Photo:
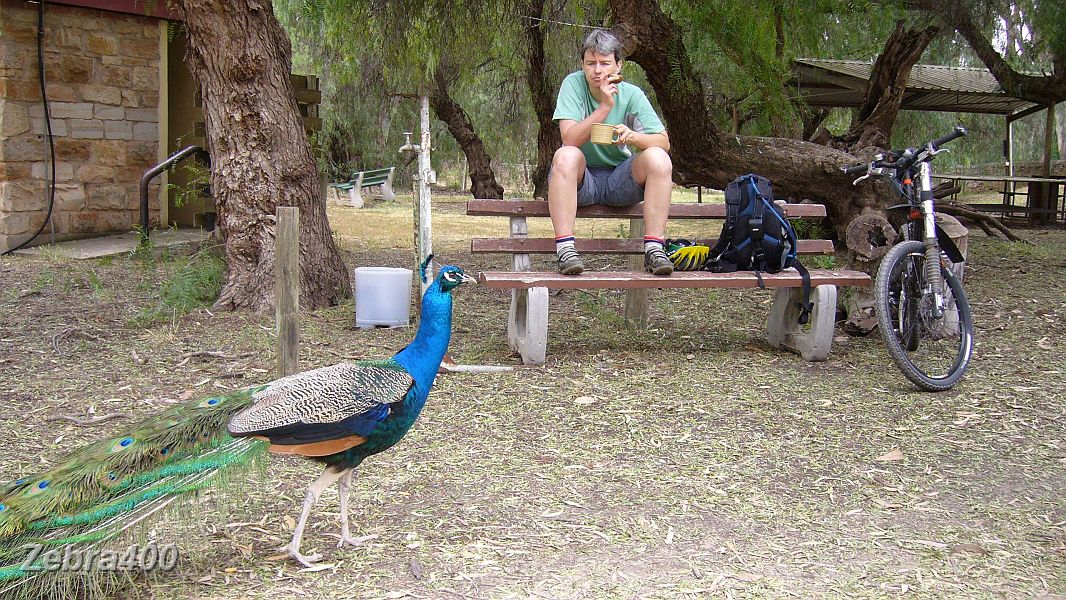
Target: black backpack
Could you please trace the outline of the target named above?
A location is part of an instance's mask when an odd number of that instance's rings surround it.
[[[800,307],[799,324],[806,324],[813,306],[810,302],[810,279],[808,271],[797,259],[797,234],[779,207],[773,203],[772,187],[769,179],[753,174],[748,174],[737,178],[728,184],[725,190],[727,216],[722,231],[703,268],[715,272],[754,271],[761,289],[766,289],[760,273],[775,273],[793,266],[802,278],[803,295]]]

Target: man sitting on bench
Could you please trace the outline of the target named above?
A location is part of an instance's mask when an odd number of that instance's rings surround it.
[[[674,266],[663,249],[672,185],[672,163],[668,153],[670,142],[664,126],[640,87],[620,81],[622,46],[618,38],[606,30],[596,29],[587,36],[581,49],[582,69],[567,76],[562,83],[553,119],[559,123],[563,146],[555,153],[549,178],[548,203],[554,229],[560,274],[579,275],[585,267],[574,246],[574,230],[577,207],[590,205],[629,206],[644,200],[645,237],[645,269],[656,275],[671,275]],[[594,144],[590,141],[593,123],[613,124],[618,141],[614,144]]]

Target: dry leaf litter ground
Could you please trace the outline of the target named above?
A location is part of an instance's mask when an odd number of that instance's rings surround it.
[[[358,535],[371,536],[362,548],[336,549],[338,499],[335,488],[325,494],[304,541],[306,551],[322,551],[333,568],[311,573],[273,557],[290,534],[306,487],[318,468],[295,458],[271,458],[267,470],[226,491],[224,508],[212,492],[182,511],[195,517],[158,522],[149,533],[180,544],[179,570],[136,579],[117,594],[145,598],[489,598],[1066,597],[1066,411],[1061,392],[1066,382],[1066,231],[1024,230],[1034,246],[1003,243],[974,234],[966,279],[977,326],[977,353],[969,373],[956,390],[940,394],[920,393],[895,371],[877,338],[838,337],[828,362],[813,364],[769,348],[763,335],[771,295],[763,291],[653,291],[650,330],[624,329],[621,292],[565,292],[552,295],[548,364],[496,374],[441,375],[420,422],[401,445],[359,469],[350,513]],[[147,328],[130,322],[155,301],[170,262],[122,258],[83,262],[47,257],[0,258],[0,440],[0,473],[6,479],[50,465],[67,448],[105,437],[174,402],[270,380],[275,357],[271,316],[199,311]],[[375,201],[365,210],[330,209],[338,241],[350,266],[410,266],[411,198],[394,205]],[[301,367],[310,368],[345,360],[387,356],[403,347],[412,329],[356,330],[352,303],[303,316]],[[507,293],[467,286],[457,292],[452,356],[464,364],[518,364],[505,348]],[[507,220],[464,217],[459,199],[440,198],[435,210],[436,249],[444,261],[474,270],[506,268],[506,256],[472,256],[466,240],[472,235],[504,235]],[[112,417],[88,427],[53,418],[62,415]],[[601,236],[622,230],[623,224],[609,221],[592,224]],[[620,267],[619,259],[596,259],[593,268]],[[677,224],[674,233],[716,235]]]

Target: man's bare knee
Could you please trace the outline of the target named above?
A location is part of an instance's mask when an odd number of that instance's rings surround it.
[[[642,153],[645,157],[645,164],[646,172],[649,177],[661,177],[672,178],[672,162],[668,153],[661,148],[655,147],[645,149]]]
[[[561,146],[555,153],[553,159],[552,170],[553,174],[557,172],[561,175],[573,178],[584,171],[586,161],[580,149],[574,146]]]

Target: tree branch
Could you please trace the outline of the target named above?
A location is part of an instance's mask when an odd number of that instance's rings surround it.
[[[991,42],[984,34],[970,10],[958,0],[912,0],[910,4],[937,17],[946,25],[953,28],[966,40],[1006,93],[1015,97],[1046,105],[1066,100],[1066,56],[1060,51],[1052,57],[1053,71],[1051,75],[1045,76],[1026,75],[1013,68],[1000,53],[996,51]]]
[[[1002,233],[1008,240],[1033,245],[1030,241],[1023,239],[1016,235],[998,219],[990,215],[975,211],[956,203],[941,203],[937,205],[937,211],[956,217],[961,217],[975,222],[989,235],[989,227],[994,228]]]

